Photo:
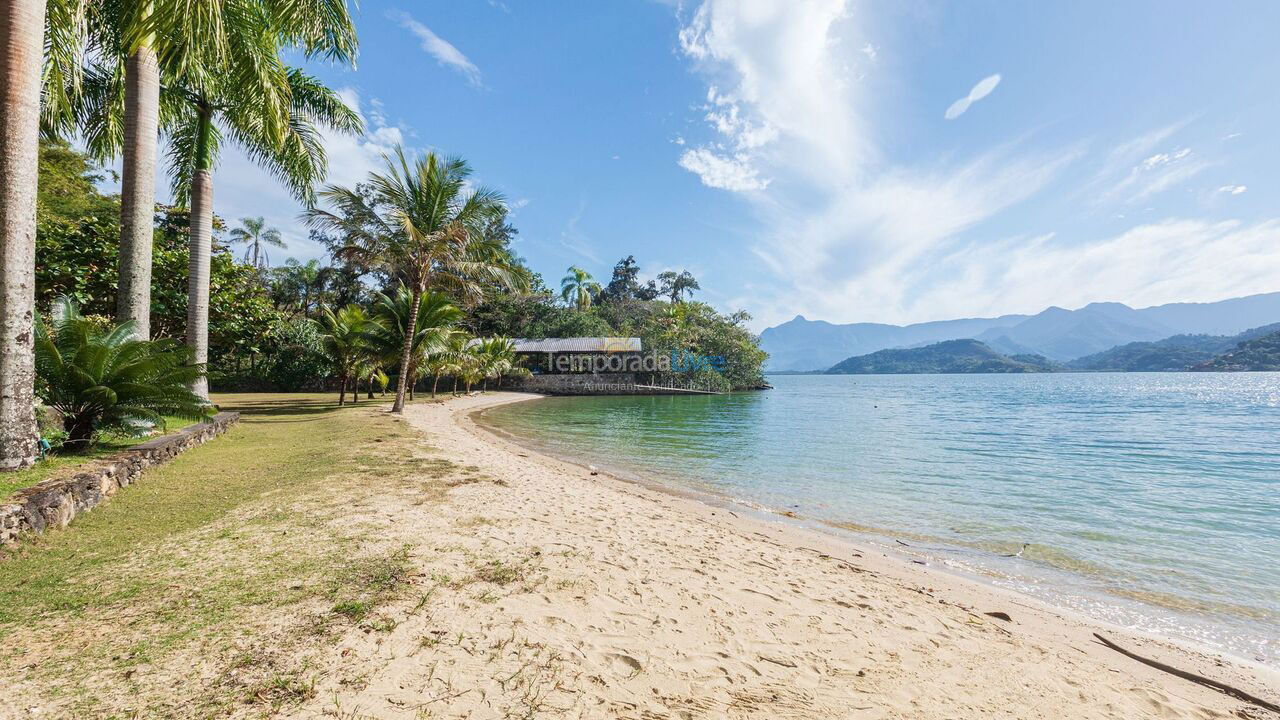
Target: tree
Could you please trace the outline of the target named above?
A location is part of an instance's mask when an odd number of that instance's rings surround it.
[[[429,291],[419,298],[416,316],[415,336],[412,340],[411,360],[408,366],[399,365],[399,374],[408,374],[408,387],[413,388],[422,369],[430,357],[442,353],[447,347],[447,343],[463,314],[443,293]],[[384,363],[389,366],[402,362],[401,351],[404,346],[410,318],[414,314],[411,305],[412,292],[401,284],[391,296],[377,292],[374,302],[374,315],[380,323],[373,339]]]
[[[245,261],[255,267],[265,268],[268,263],[267,253],[261,249],[266,245],[281,248],[287,248],[278,229],[274,228],[266,228],[264,217],[258,217],[246,217],[241,219],[242,227],[232,229],[229,234],[232,241],[246,244]]]
[[[186,362],[186,350],[174,340],[138,340],[131,320],[105,330],[81,315],[74,303],[64,298],[53,303],[51,327],[38,320],[35,329],[35,352],[38,377],[37,391],[44,402],[61,413],[68,436],[65,445],[81,450],[92,443],[97,433],[107,429],[137,435],[140,428],[163,423],[163,415],[200,419],[210,414],[210,405],[187,387],[203,369]]]
[[[686,270],[679,273],[672,271],[665,271],[656,276],[660,287],[660,294],[670,296],[672,304],[682,302],[685,292],[692,296],[692,291],[701,289],[693,275]]]
[[[345,405],[346,392],[349,381],[360,378],[362,367],[374,351],[373,338],[377,323],[358,306],[350,305],[334,313],[328,306],[322,309],[321,324],[323,331],[321,338],[326,352],[333,364],[334,371],[340,382],[339,406]],[[353,390],[353,400],[358,399],[358,387]]]
[[[222,0],[214,3],[189,0],[104,0],[90,4],[75,0],[54,0],[50,3],[49,50],[45,76],[46,126],[53,133],[70,134],[77,122],[97,160],[123,156],[118,315],[135,319],[141,336],[146,336],[151,281],[151,221],[155,198],[154,175],[158,134],[185,122],[162,92],[182,88],[192,98],[238,74],[240,83],[256,74],[260,82],[280,69],[260,62],[244,73],[245,47],[267,41],[344,63],[354,60],[357,40],[345,0]],[[290,100],[279,95],[262,99],[261,112],[281,117]],[[283,124],[269,119],[263,124],[266,134],[281,140]],[[96,61],[88,70],[81,71],[80,58],[89,55]]]
[[[499,192],[483,187],[468,188],[469,166],[463,159],[428,153],[411,164],[400,146],[393,157],[384,157],[386,172],[369,174],[372,200],[355,190],[330,184],[319,195],[335,209],[311,208],[303,216],[317,230],[332,231],[347,241],[339,255],[370,267],[380,265],[406,285],[411,295],[411,310],[401,355],[400,368],[410,367],[416,330],[419,297],[432,288],[450,292],[456,298],[480,298],[489,283],[515,288],[523,283],[521,270],[513,265],[511,254],[498,252],[503,247],[484,235],[488,224],[505,212]],[[409,373],[400,372],[392,412],[402,413]]]
[[[610,282],[601,294],[601,300],[605,302],[623,302],[637,300],[647,301],[652,300],[657,296],[658,292],[656,285],[652,280],[645,284],[641,284],[638,279],[640,269],[633,255],[629,255],[615,264]]]
[[[5,0],[0,3],[0,26],[3,30],[3,50],[0,54],[0,82],[5,100],[0,107],[0,470],[12,470],[31,464],[36,460],[38,439],[34,409],[34,282],[41,63],[46,0]]]
[[[585,311],[590,308],[593,294],[601,293],[601,287],[588,272],[577,266],[570,266],[561,282],[561,298],[567,302],[573,302],[579,311]]]
[[[476,351],[479,358],[479,369],[484,379],[484,390],[487,391],[487,380],[492,377],[500,383],[501,378],[516,367],[517,359],[514,343],[510,339],[501,337],[482,339],[476,346]]]
[[[309,202],[314,182],[324,177],[326,159],[314,121],[343,132],[359,133],[363,124],[358,115],[344,104],[333,91],[296,69],[284,69],[283,77],[273,73],[265,83],[259,73],[278,61],[279,48],[271,43],[247,44],[238,73],[227,73],[224,82],[199,89],[181,110],[187,123],[177,133],[170,148],[177,197],[183,197],[183,190],[189,191],[192,216],[190,254],[187,341],[197,365],[208,362],[208,287],[212,210],[212,169],[222,133],[214,123],[219,120],[248,154],[286,184],[296,197]],[[274,94],[289,97],[280,141],[268,134],[271,125],[281,118],[263,117]],[[201,383],[195,390],[207,398],[207,384]]]

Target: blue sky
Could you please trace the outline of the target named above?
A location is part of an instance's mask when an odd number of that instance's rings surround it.
[[[321,65],[311,67],[363,113],[370,128],[365,138],[328,137],[332,181],[351,184],[379,165],[379,153],[396,143],[464,155],[481,181],[507,194],[520,235],[518,250],[552,285],[575,263],[605,281],[618,258],[634,253],[647,274],[689,268],[703,284],[700,297],[725,310],[747,309],[757,329],[803,314],[813,320],[906,322],[1017,312],[1115,299],[1138,307],[1173,301],[1205,301],[1280,289],[1280,189],[1275,180],[1280,147],[1273,138],[1280,98],[1274,90],[1280,51],[1267,29],[1280,26],[1280,5],[1262,2],[856,2],[849,0],[566,1],[474,0],[399,2],[364,0],[358,12],[361,52],[357,70]],[[229,149],[215,175],[215,210],[228,219],[262,214],[285,233],[291,247],[272,256],[317,257],[297,219],[297,203],[240,155]]]

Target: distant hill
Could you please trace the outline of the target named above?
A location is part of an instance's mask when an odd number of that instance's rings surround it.
[[[820,370],[849,357],[892,348],[911,348],[954,339],[978,339],[1000,354],[1039,354],[1063,363],[1128,343],[1157,341],[1179,335],[1205,335],[1230,336],[1250,328],[1280,321],[1280,292],[1207,303],[1175,303],[1136,310],[1120,303],[1094,303],[1076,310],[1053,307],[1032,316],[1017,315],[932,322],[904,326],[870,323],[836,324],[797,317],[778,326],[766,329],[761,335],[761,347],[770,353],[768,370]]]
[[[1008,315],[996,318],[976,318],[922,323],[905,326],[871,323],[835,324],[823,321],[811,321],[798,315],[790,321],[763,331],[761,335],[761,347],[770,353],[767,369],[774,371],[785,370],[824,370],[846,358],[887,348],[917,346],[958,338],[973,337],[991,328],[1012,326],[1026,319],[1027,315]]]
[[[1197,365],[1211,361],[1217,356],[1230,350],[1242,342],[1275,332],[1280,331],[1280,322],[1228,336],[1210,335],[1177,335],[1153,342],[1138,342],[1121,345],[1099,353],[1075,359],[1067,364],[1069,369],[1085,371],[1115,371],[1132,372],[1185,370]]]
[[[1041,355],[1025,355],[1010,357],[997,352],[984,343],[970,338],[946,341],[918,348],[881,350],[865,355],[851,357],[836,364],[828,370],[827,374],[912,374],[935,373],[1023,373],[1052,371],[1052,364]]]
[[[1233,349],[1209,361],[1197,365],[1191,369],[1198,371],[1280,371],[1280,331],[1241,342]]]
[[[1120,344],[1135,341],[1152,341],[1174,335],[1179,331],[1149,318],[1138,311],[1118,303],[1094,303],[1074,311],[1052,307],[1010,328],[991,329],[977,336],[980,340],[998,345],[1005,344],[1026,348],[1058,361],[1063,361],[1104,350]]]

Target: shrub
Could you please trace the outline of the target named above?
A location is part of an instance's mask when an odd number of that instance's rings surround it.
[[[107,431],[136,435],[155,425],[162,425],[164,415],[201,419],[211,414],[211,407],[188,388],[205,370],[187,363],[189,356],[185,348],[170,340],[147,341],[134,339],[132,321],[106,329],[81,315],[75,303],[64,297],[53,302],[50,322],[38,319],[35,332],[36,392],[44,404],[60,413],[67,436],[64,446],[80,450],[92,444],[100,432]]]

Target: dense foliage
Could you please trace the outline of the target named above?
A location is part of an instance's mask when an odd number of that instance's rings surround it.
[[[517,231],[503,217],[490,217],[477,226],[477,250],[523,280],[516,289],[500,277],[476,272],[471,258],[451,259],[456,271],[428,278],[431,291],[422,293],[408,379],[429,386],[457,378],[461,388],[519,371],[492,341],[485,345],[490,359],[470,339],[612,336],[642,337],[646,351],[677,359],[677,368],[657,380],[691,381],[721,389],[762,387],[764,354],[746,327],[746,314],[726,315],[690,298],[699,283],[689,272],[664,272],[653,280],[640,281],[641,269],[633,255],[618,261],[607,285],[580,268],[570,268],[571,281],[553,291],[510,250]],[[211,264],[210,383],[217,390],[272,390],[337,389],[345,374],[348,386],[368,389],[398,370],[411,297],[398,264],[381,262],[368,253],[349,252],[353,234],[363,229],[335,222],[313,230],[311,238],[330,249],[331,261],[287,259],[275,267],[264,267],[262,251],[255,265],[252,242],[276,248],[279,237],[256,218],[245,218],[239,231],[228,232],[219,218]],[[99,171],[80,153],[63,144],[44,143],[41,153],[41,190],[37,248],[37,305],[46,311],[58,296],[66,296],[105,327],[115,312],[119,234],[119,198],[98,192]],[[183,209],[157,208],[153,253],[152,332],[155,338],[182,341],[186,322],[189,217]],[[353,306],[360,308],[368,322],[359,358],[341,351],[323,325],[328,312],[351,319]],[[351,210],[386,213],[386,200],[368,185],[350,189]],[[222,240],[239,241],[235,255]]]
[[[1233,349],[1209,361],[1191,368],[1198,371],[1280,371],[1280,332],[1274,332],[1263,336],[1241,342]]]

